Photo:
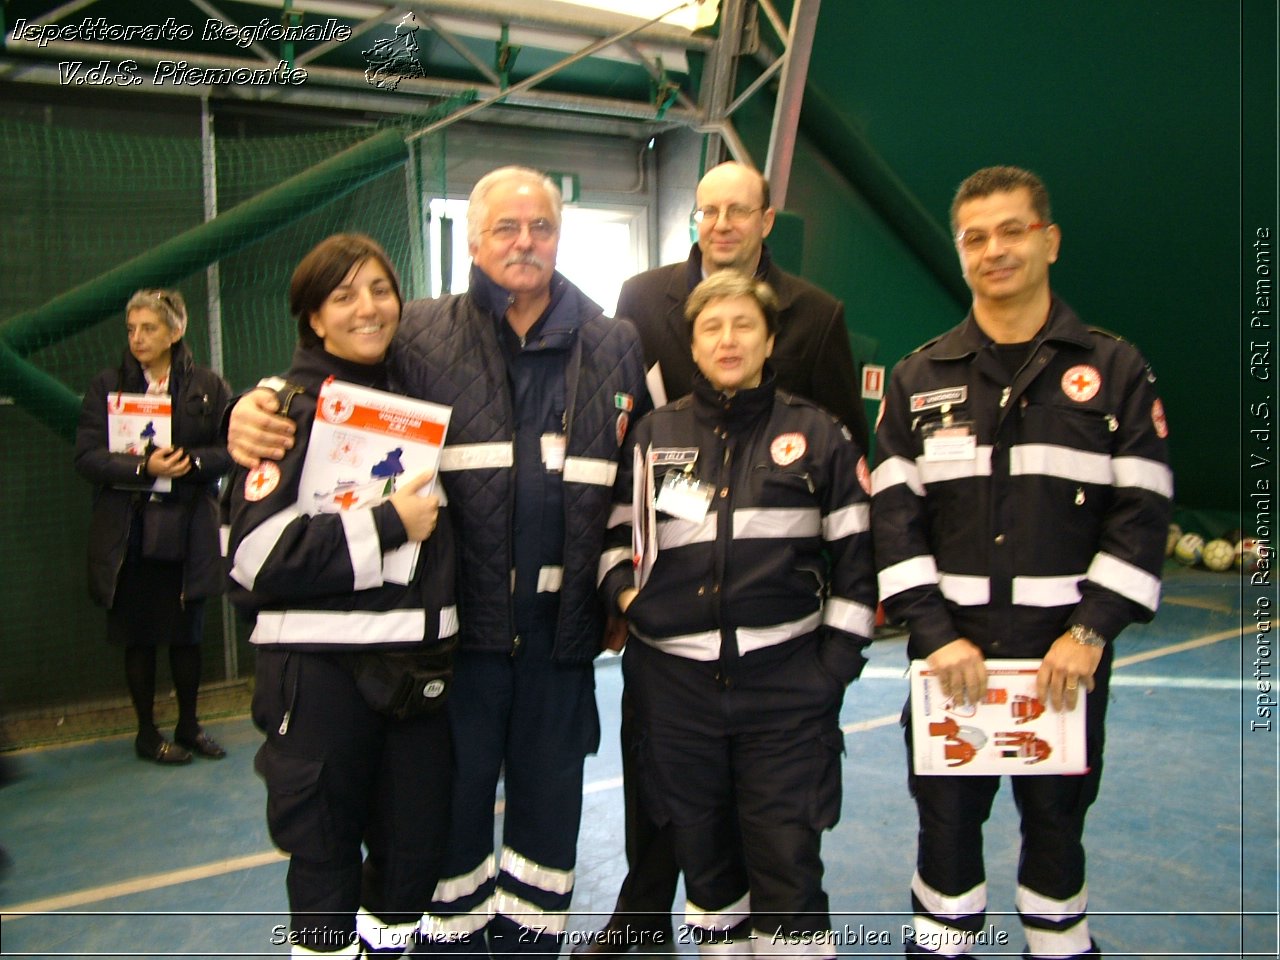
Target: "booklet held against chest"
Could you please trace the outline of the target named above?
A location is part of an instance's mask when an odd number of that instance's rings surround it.
[[[962,704],[943,694],[939,681],[923,659],[911,661],[911,710],[914,768],[918,775],[1080,774],[1088,769],[1085,748],[1085,688],[1080,687],[1075,709],[1059,712],[1037,698],[1036,676],[1040,666],[1039,660],[987,660],[988,690],[981,704]]]
[[[330,379],[321,387],[298,492],[298,506],[309,514],[331,513],[370,508],[394,494],[398,484],[429,470],[434,478],[420,493],[425,497],[433,492],[452,408]],[[408,584],[416,568],[420,544],[413,541],[383,555],[383,577],[386,582]]]
[[[171,397],[166,394],[145,394],[117,392],[107,394],[108,452],[148,457],[153,450],[171,447]],[[140,489],[160,493],[169,492],[173,486],[169,477],[158,477],[150,481],[127,486],[122,489]]]

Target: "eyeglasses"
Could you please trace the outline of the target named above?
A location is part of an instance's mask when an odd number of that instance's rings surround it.
[[[693,215],[695,222],[699,224],[709,222],[714,225],[723,217],[730,225],[738,225],[744,222],[754,213],[765,208],[761,207],[749,207],[739,204],[734,204],[723,209],[713,206],[707,206],[696,209]]]
[[[968,229],[956,235],[957,245],[966,252],[973,253],[986,249],[993,234],[999,241],[1002,247],[1015,246],[1023,242],[1032,231],[1046,228],[1052,224],[1045,222],[1036,222],[1025,224],[1019,221],[1009,221],[996,227],[993,232],[977,229]]]
[[[534,241],[546,241],[555,236],[558,231],[558,226],[545,218],[540,218],[524,223],[513,220],[501,220],[480,233],[487,233],[500,242],[513,242],[520,236],[523,230],[527,228],[530,236]]]

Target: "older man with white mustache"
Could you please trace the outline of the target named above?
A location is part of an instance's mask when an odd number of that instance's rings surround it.
[[[454,408],[440,475],[458,533],[460,643],[449,707],[457,759],[449,857],[433,903],[425,906],[419,952],[557,953],[571,900],[582,797],[583,760],[598,747],[599,727],[591,663],[601,648],[606,616],[594,590],[620,448],[631,424],[650,408],[638,335],[629,322],[613,320],[555,269],[561,219],[561,197],[553,182],[530,168],[506,167],[484,176],[470,195],[467,234],[473,265],[468,292],[406,305],[388,363],[403,392]],[[257,392],[239,404],[231,422],[232,452],[242,464],[281,454],[293,422],[262,412],[273,403]],[[494,849],[494,802],[500,773],[505,781],[505,812],[500,850]]]

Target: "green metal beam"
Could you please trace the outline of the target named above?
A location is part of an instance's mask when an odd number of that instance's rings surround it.
[[[810,82],[806,87],[799,127],[826,158],[861,195],[961,307],[967,310],[972,296],[961,276],[952,239],[866,138],[845,117],[830,96]]]

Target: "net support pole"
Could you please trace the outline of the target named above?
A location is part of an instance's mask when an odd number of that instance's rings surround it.
[[[214,122],[207,96],[201,96],[201,138],[202,180],[205,223],[217,218],[217,164]],[[224,375],[223,335],[221,305],[220,263],[215,261],[206,267],[207,321],[211,368],[220,375]],[[238,676],[238,656],[233,608],[224,590],[220,595],[220,605],[224,666],[224,679],[231,680]]]
[[[408,153],[401,130],[387,129],[211,219],[48,301],[41,306],[11,317],[0,328],[0,394],[10,394],[22,405],[39,400],[46,406],[30,411],[67,439],[73,437],[80,402],[74,393],[34,368],[20,371],[21,359],[38,349],[86,329],[108,315],[137,288],[169,286],[193,272],[254,243],[404,163]],[[45,381],[55,383],[61,390],[52,390]]]

